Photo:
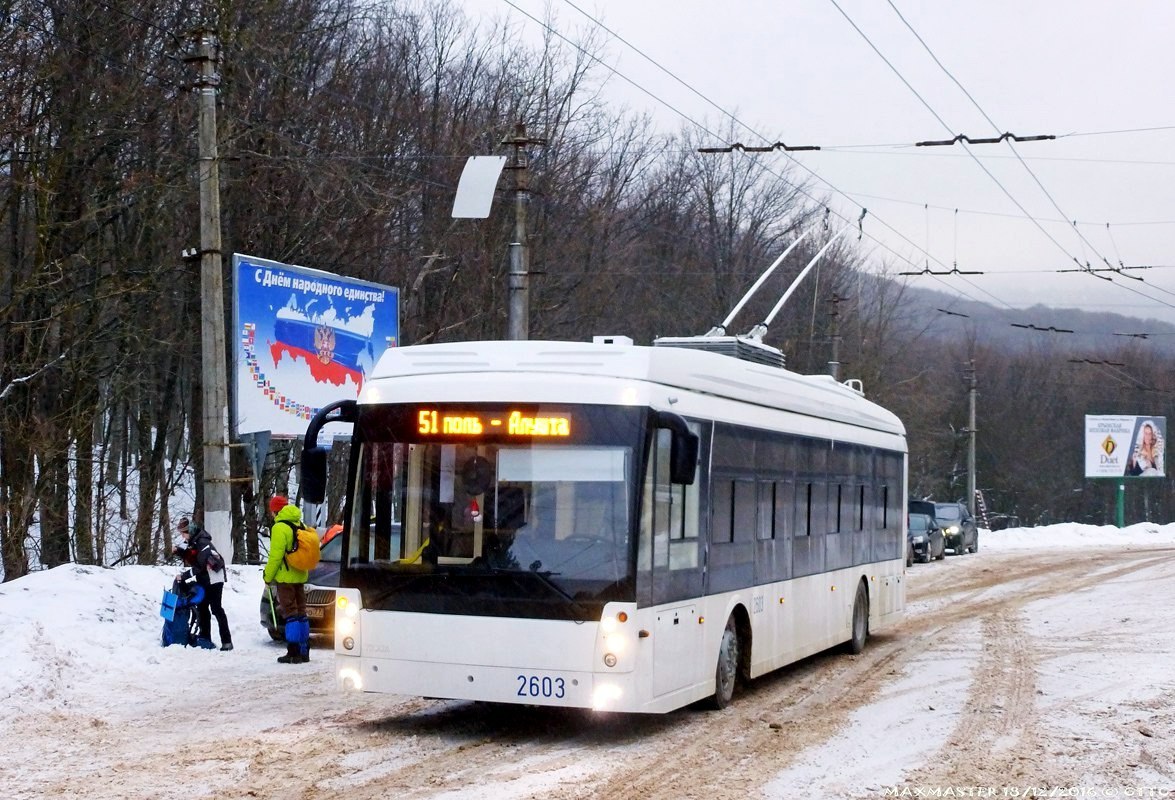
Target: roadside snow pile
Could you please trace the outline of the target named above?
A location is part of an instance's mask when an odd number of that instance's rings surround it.
[[[0,704],[12,711],[34,705],[62,703],[76,679],[96,668],[119,670],[118,645],[136,639],[147,641],[158,617],[159,600],[169,572],[159,567],[123,567],[116,569],[71,564],[31,574],[0,587],[0,653],[5,654],[0,661]],[[143,660],[141,650],[135,660]]]
[[[34,573],[0,585],[0,722],[13,715],[68,708],[89,695],[110,695],[109,702],[116,702],[129,687],[152,694],[160,687],[195,678],[198,670],[211,667],[220,652],[161,646],[162,619],[159,612],[163,593],[179,570],[174,566],[122,566],[114,568],[70,564]],[[251,586],[235,567],[223,600],[233,629],[247,650],[261,640],[255,616],[261,583],[256,578]]]
[[[1147,546],[1161,546],[1175,544],[1175,524],[1161,525],[1153,523],[1140,523],[1122,528],[1071,523],[1029,528],[1012,528],[996,531],[982,530],[980,536],[980,548],[998,550],[1083,547]]]

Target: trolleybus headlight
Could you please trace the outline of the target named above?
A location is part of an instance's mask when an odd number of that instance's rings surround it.
[[[336,627],[339,632],[345,635],[348,635],[354,632],[355,624],[354,620],[347,618],[336,621]]]
[[[606,666],[610,668],[615,667],[617,663],[617,657],[612,653],[605,653],[603,660]]]
[[[623,611],[614,616],[604,616],[601,620],[601,627],[605,635],[610,634],[616,631],[619,624],[625,623],[628,619],[627,613]]]
[[[342,644],[345,649],[349,651],[354,649],[355,645],[354,637],[347,636],[343,638]]]
[[[339,596],[336,601],[337,610],[349,618],[355,618],[358,613],[358,609],[356,605],[350,602],[346,596]]]

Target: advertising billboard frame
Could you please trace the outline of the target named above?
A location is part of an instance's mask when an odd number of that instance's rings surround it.
[[[1085,415],[1085,478],[1091,479],[1166,478],[1165,460],[1166,420],[1164,416],[1148,415]]]
[[[232,391],[233,429],[237,437],[268,430],[274,439],[294,439],[303,436],[310,418],[321,407],[335,400],[357,398],[367,375],[386,348],[400,344],[399,288],[321,270],[238,253],[232,255]]]

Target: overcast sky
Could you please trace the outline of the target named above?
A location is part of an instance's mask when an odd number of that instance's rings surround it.
[[[863,244],[900,271],[982,271],[984,275],[918,276],[914,285],[950,290],[1003,307],[1021,307],[1039,302],[1138,315],[1175,323],[1175,107],[1171,102],[1175,63],[1175,3],[1170,0],[986,0],[980,3],[907,0],[463,0],[470,17],[507,19],[537,37],[549,8],[556,29],[573,39],[602,23],[607,65],[617,71],[604,91],[615,102],[653,115],[659,127],[674,131],[689,118],[721,132],[724,111],[739,119],[744,144],[820,145],[821,152],[791,154],[810,174],[816,196],[830,196],[834,212],[853,220],[867,206],[866,231],[881,241]],[[943,147],[913,147],[919,141],[998,136],[1006,131],[1021,136],[1053,134],[1054,141]],[[1086,264],[1103,270],[1110,266],[1155,266],[1111,275],[1112,283],[1087,274],[1058,272]],[[763,155],[780,171],[790,162],[786,155]]]

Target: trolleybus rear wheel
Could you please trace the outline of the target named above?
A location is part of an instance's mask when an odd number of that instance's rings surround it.
[[[848,644],[848,651],[853,654],[858,654],[863,651],[868,634],[869,604],[868,594],[864,583],[859,581],[854,603],[852,621],[852,637]]]

